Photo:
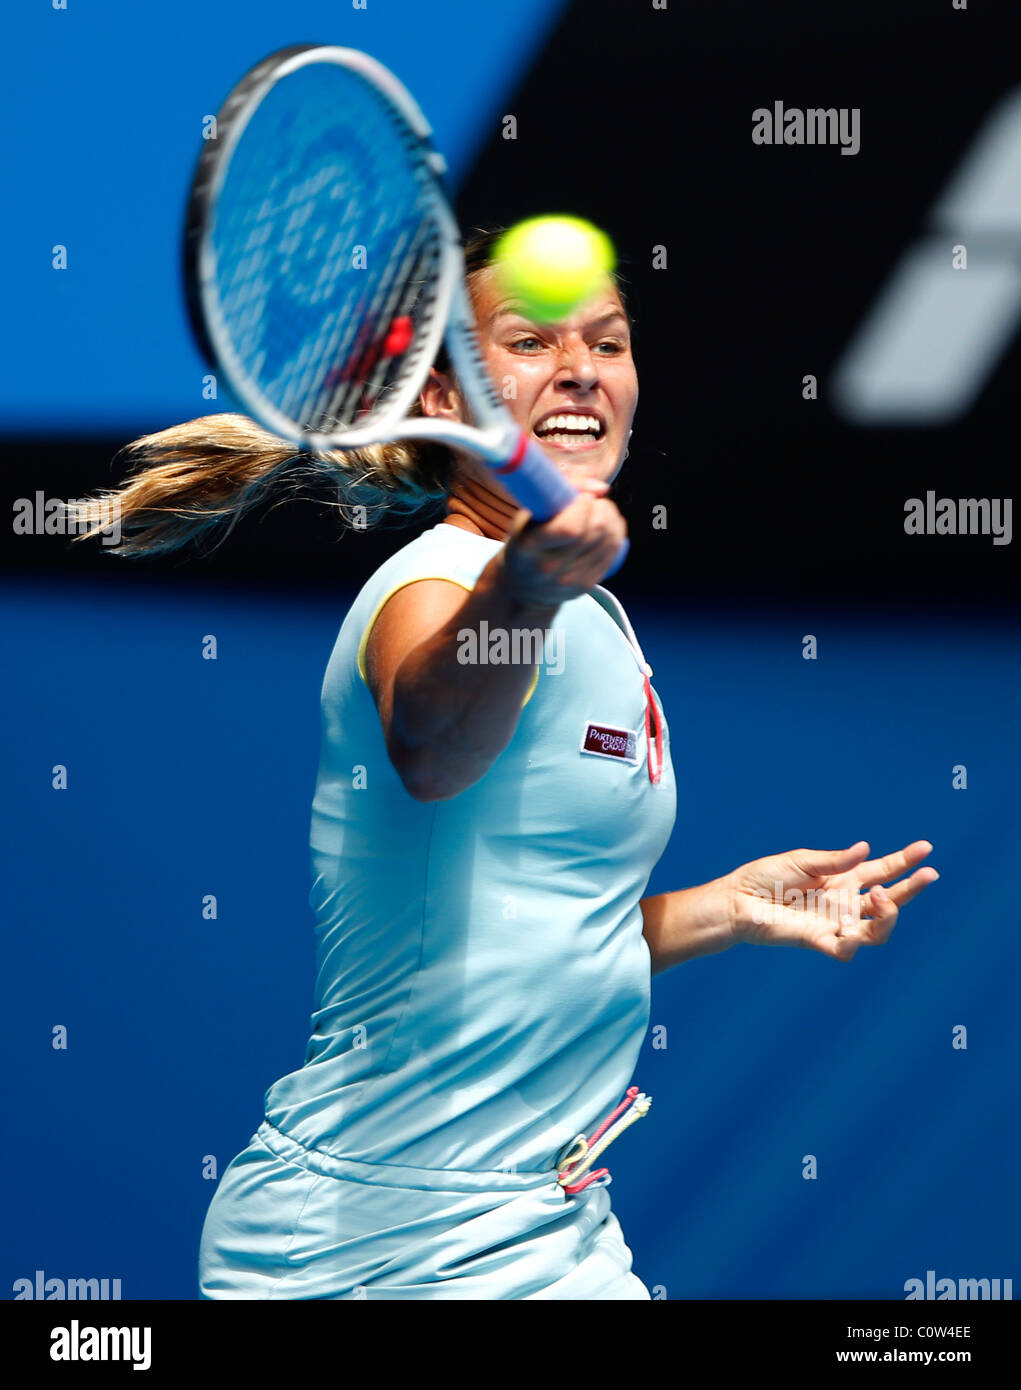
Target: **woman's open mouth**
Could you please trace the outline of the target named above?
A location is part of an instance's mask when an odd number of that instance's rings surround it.
[[[606,426],[601,414],[589,411],[558,411],[550,411],[533,426],[533,432],[542,444],[573,452],[589,450],[597,446],[606,435]]]

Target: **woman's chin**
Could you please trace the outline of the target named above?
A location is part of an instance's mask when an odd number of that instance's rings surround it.
[[[623,460],[620,454],[612,454],[606,449],[606,440],[579,446],[566,446],[549,443],[543,440],[537,440],[548,457],[568,478],[573,473],[611,482],[620,470]]]

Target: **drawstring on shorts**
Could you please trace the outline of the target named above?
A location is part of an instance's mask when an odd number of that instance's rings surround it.
[[[663,737],[661,717],[653,696],[650,683],[651,668],[646,664],[644,676],[645,700],[645,726],[647,746],[647,762],[650,781],[658,784],[662,773],[663,759]],[[655,757],[652,755],[655,748]]]
[[[557,1163],[558,1181],[568,1195],[574,1195],[591,1185],[608,1186],[611,1180],[608,1168],[601,1168],[576,1181],[602,1152],[632,1123],[646,1114],[651,1106],[652,1097],[641,1092],[636,1085],[626,1091],[625,1098],[594,1132],[590,1139],[580,1133],[562,1153]]]

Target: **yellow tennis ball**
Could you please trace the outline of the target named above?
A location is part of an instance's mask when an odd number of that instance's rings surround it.
[[[572,215],[535,217],[519,222],[501,237],[495,249],[494,265],[504,291],[519,302],[526,316],[540,322],[555,322],[570,315],[592,297],[616,263],[614,247],[609,237],[590,222]]]

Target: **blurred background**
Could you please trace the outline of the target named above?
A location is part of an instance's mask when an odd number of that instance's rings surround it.
[[[1017,379],[1021,364],[1021,20],[1007,3],[958,10],[922,0],[655,7],[630,0],[517,0],[510,6],[369,0],[364,10],[326,0],[71,4],[20,8],[2,20],[12,62],[0,100],[6,151],[0,442],[6,498],[76,498],[122,480],[116,452],[135,437],[208,412],[179,282],[179,231],[204,119],[254,61],[288,42],[329,41],[369,50],[409,85],[435,128],[464,231],[554,210],[590,217],[615,239],[633,316],[641,393],[630,457],[613,493],[630,524],[631,555],[611,586],[629,611],[669,717],[678,789],[677,827],[648,892],[697,884],[767,852],[869,841],[878,854],[927,837],[942,880],[904,911],[891,943],[842,966],[809,952],[741,947],[654,979],[650,1035],[633,1079],[655,1098],[649,1121],[614,1147],[612,1198],[642,1280],[666,1299],[903,1298],[907,1279],[1017,1276],[1017,999],[1018,571],[1011,534],[906,534],[908,499],[985,499],[1003,520],[1015,480]],[[123,1298],[194,1299],[199,1231],[216,1179],[261,1121],[263,1091],[304,1059],[314,975],[306,836],[318,757],[320,683],[339,626],[361,584],[415,529],[342,534],[322,498],[265,505],[217,545],[134,561],[64,536],[3,533],[6,969],[2,988],[9,1126],[2,1294],[20,1277],[121,1277]],[[858,109],[861,147],[754,144],[755,110]],[[200,660],[205,633],[217,634],[219,660]],[[69,767],[69,790],[52,793],[54,765]],[[206,892],[218,894],[219,920],[200,917]]]

